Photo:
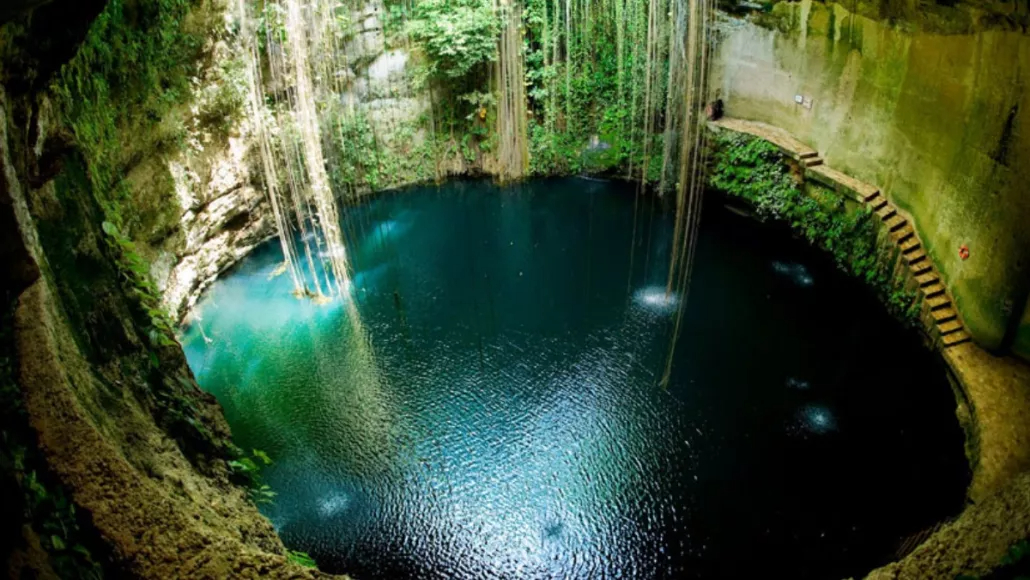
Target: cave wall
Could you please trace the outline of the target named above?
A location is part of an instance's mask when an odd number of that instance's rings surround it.
[[[218,0],[168,0],[160,3],[55,1],[32,3],[0,20],[0,260],[0,493],[0,571],[12,578],[37,578],[318,578],[327,576],[293,562],[269,521],[260,514],[230,461],[238,457],[218,402],[198,388],[170,325],[159,310],[138,253],[149,252],[168,236],[161,227],[176,227],[177,210],[165,213],[160,200],[176,190],[167,165],[180,157],[179,142],[189,134],[174,123],[200,116],[204,96],[182,90],[185,71],[208,69],[215,43],[194,43],[197,37],[216,37],[227,4]],[[131,61],[137,53],[181,49],[207,61],[197,68]],[[72,92],[99,88],[94,100],[68,99]],[[62,16],[83,16],[69,25]]]
[[[933,5],[932,10],[898,14],[876,12],[884,8],[860,3],[856,14],[839,4],[806,1],[774,3],[768,11],[742,16],[720,15],[713,61],[713,90],[724,100],[727,114],[783,127],[819,150],[830,166],[880,186],[894,203],[910,214],[920,236],[953,293],[957,308],[976,342],[992,350],[1012,349],[1030,358],[1025,338],[1030,320],[1023,312],[1030,286],[1030,214],[1030,90],[1030,38],[1020,24],[1026,15],[994,14],[982,7]],[[967,244],[971,258],[961,261],[957,249]]]
[[[124,172],[129,191],[127,205],[133,209],[127,233],[147,262],[164,306],[175,320],[180,320],[214,278],[275,232],[271,212],[260,181],[260,172],[253,147],[252,124],[244,107],[243,37],[230,2],[220,0],[204,8],[209,14],[201,35],[205,44],[191,79],[192,92],[167,115],[162,125],[172,125],[172,146],[160,140],[140,140]]]
[[[130,234],[151,266],[164,305],[176,320],[181,320],[215,278],[265,240],[277,234],[263,184],[250,111],[244,107],[244,34],[249,30],[236,11],[220,9],[220,24],[209,31],[207,52],[194,80],[193,100],[181,108],[182,127],[178,146],[169,150],[158,146],[140,149],[126,175],[132,191],[131,206],[138,212]],[[345,39],[346,65],[337,73],[343,91],[337,96],[338,106],[366,123],[376,142],[354,152],[364,160],[374,156],[381,168],[374,180],[363,176],[339,195],[358,195],[428,180],[436,174],[408,159],[411,150],[420,147],[427,137],[422,121],[430,106],[428,90],[415,87],[413,57],[407,46],[384,29],[385,9],[381,0],[374,0],[357,5],[350,13],[350,31]],[[267,78],[265,89],[286,99],[290,87],[273,86]],[[464,166],[447,168],[446,173],[462,173]]]

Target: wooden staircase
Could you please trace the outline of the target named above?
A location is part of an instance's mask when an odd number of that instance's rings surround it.
[[[865,204],[881,221],[895,244],[899,249],[902,257],[918,284],[922,299],[929,309],[932,327],[927,329],[946,349],[971,340],[960,321],[948,291],[913,227],[891,202],[874,186],[853,178],[826,165],[815,149],[800,141],[782,129],[761,123],[731,118],[723,118],[710,124],[720,128],[749,134],[766,140],[800,165],[805,178],[820,183],[858,202]]]
[[[891,238],[901,251],[903,258],[917,281],[924,302],[929,307],[937,335],[944,347],[950,347],[969,341],[970,337],[959,320],[951,298],[932,261],[926,253],[914,229],[903,216],[899,215],[894,205],[878,191],[874,189],[865,194],[863,201],[883,222],[889,230]]]

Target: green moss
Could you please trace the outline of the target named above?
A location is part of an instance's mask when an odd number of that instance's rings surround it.
[[[111,0],[94,22],[75,57],[63,67],[52,89],[64,121],[71,129],[88,162],[90,180],[106,212],[117,213],[115,205],[127,198],[122,177],[138,151],[151,149],[176,136],[163,129],[166,115],[190,97],[191,87],[189,81],[200,61],[203,36],[187,24],[191,9],[199,5],[199,0],[163,0],[141,3],[124,0]]]
[[[902,280],[893,274],[898,255],[892,244],[881,244],[875,218],[867,209],[824,187],[810,183],[800,188],[790,174],[779,150],[768,142],[748,135],[727,131],[713,133],[710,143],[713,149],[709,174],[709,185],[720,192],[745,199],[751,203],[759,217],[784,221],[812,244],[831,253],[840,269],[870,285],[878,294],[888,309],[900,319],[910,324],[916,324],[919,305],[915,292],[905,288]]]

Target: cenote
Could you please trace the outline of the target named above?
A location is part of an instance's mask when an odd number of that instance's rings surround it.
[[[349,300],[321,304],[294,297],[288,276],[274,276],[283,258],[279,244],[269,240],[217,281],[197,306],[182,342],[200,385],[219,399],[240,447],[265,451],[273,460],[263,478],[279,496],[263,509],[289,548],[308,552],[324,571],[352,573],[356,578],[714,578],[756,573],[771,577],[840,578],[860,575],[895,558],[904,539],[960,512],[969,478],[953,396],[943,366],[917,335],[892,318],[863,283],[840,274],[828,256],[791,237],[790,230],[729,212],[715,197],[705,203],[692,279],[670,382],[660,385],[679,297],[664,294],[674,219],[630,184],[580,179],[551,179],[504,187],[483,181],[462,181],[380,194],[346,211],[344,229],[353,270]]]

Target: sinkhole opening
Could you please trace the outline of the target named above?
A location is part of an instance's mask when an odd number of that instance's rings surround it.
[[[907,538],[960,511],[969,477],[952,393],[939,359],[887,313],[867,288],[839,272],[828,257],[792,237],[788,230],[742,217],[710,199],[704,209],[692,279],[667,387],[659,386],[681,297],[666,291],[673,218],[650,197],[635,198],[635,185],[579,179],[546,179],[503,187],[477,180],[380,194],[344,212],[342,228],[353,270],[348,299],[319,302],[295,298],[276,241],[261,246],[213,285],[194,311],[182,343],[200,384],[218,398],[241,448],[264,450],[273,460],[263,479],[279,495],[263,509],[290,548],[308,552],[323,570],[368,578],[720,578],[756,572],[811,578],[856,577],[895,558]]]

